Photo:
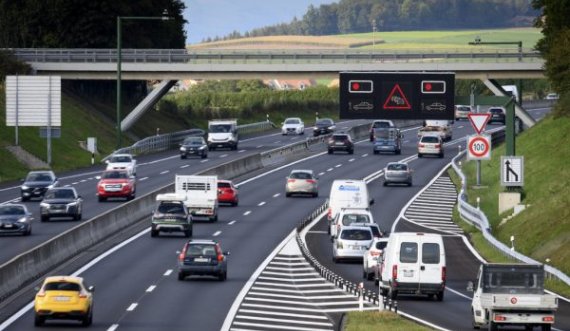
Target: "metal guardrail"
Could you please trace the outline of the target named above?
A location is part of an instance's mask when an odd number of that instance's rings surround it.
[[[465,155],[466,151],[463,151],[453,158],[451,165],[460,178],[461,178],[462,186],[458,196],[458,209],[459,213],[462,218],[480,229],[484,237],[491,245],[497,249],[504,255],[510,258],[529,264],[543,264],[512,249],[494,237],[491,232],[491,227],[485,213],[468,203],[466,188],[466,178],[457,163],[459,159],[460,159]],[[556,278],[570,286],[570,277],[561,271],[551,266],[545,264],[544,266],[547,276]]]
[[[489,59],[523,61],[533,61],[542,60],[540,53],[531,49],[519,51],[511,48],[486,48],[469,51],[463,49],[443,49],[427,51],[378,50],[332,49],[307,50],[303,49],[285,50],[242,50],[210,49],[206,50],[194,49],[122,49],[122,62],[149,63],[263,63],[269,62],[290,63],[305,63],[309,62],[324,63],[385,62],[431,61],[436,60],[455,61],[478,61]],[[65,62],[110,63],[116,62],[117,58],[116,49],[56,49],[34,48],[18,48],[14,49],[4,49],[14,53],[18,59],[28,62]]]
[[[201,129],[191,129],[167,134],[163,134],[154,136],[150,136],[138,141],[131,146],[122,148],[115,151],[101,160],[104,161],[114,154],[120,154],[125,153],[135,155],[145,154],[167,150],[175,148],[187,137],[192,136],[199,136],[204,137],[207,133]],[[261,122],[240,125],[237,127],[239,135],[250,135],[275,128],[275,125],[269,121]]]

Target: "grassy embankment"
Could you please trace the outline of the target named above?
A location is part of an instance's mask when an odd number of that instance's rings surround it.
[[[464,162],[463,170],[467,177],[469,203],[476,206],[476,198],[480,197],[480,207],[487,214],[494,236],[509,246],[511,234],[515,237],[515,250],[543,263],[549,258],[551,265],[568,274],[570,273],[570,185],[570,168],[565,164],[570,158],[570,148],[566,148],[570,142],[570,118],[566,117],[555,118],[548,116],[534,127],[518,135],[516,143],[516,153],[525,157],[524,191],[522,203],[529,206],[523,212],[501,225],[501,220],[512,213],[511,211],[498,215],[498,193],[505,191],[500,185],[499,158],[506,153],[504,144],[493,148],[491,161],[482,161],[482,188],[474,189],[475,175],[475,162]],[[513,262],[489,245],[477,229],[463,221],[455,210],[453,219],[461,225],[480,254],[490,262]],[[547,288],[570,298],[570,287],[561,282],[547,279]],[[460,181],[453,171],[449,171],[456,185],[460,186]]]
[[[346,320],[346,326],[343,331],[420,331],[431,330],[431,328],[418,324],[392,312],[381,312],[370,311],[366,312],[350,312],[345,316]]]

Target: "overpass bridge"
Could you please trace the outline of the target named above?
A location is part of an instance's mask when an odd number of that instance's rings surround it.
[[[531,79],[544,78],[544,61],[537,51],[508,49],[467,50],[387,51],[357,49],[287,49],[279,50],[177,49],[122,49],[121,80],[163,80],[162,84],[133,110],[121,123],[121,130],[126,130],[171,88],[175,81],[185,79],[259,79],[338,78],[338,72],[345,71],[435,71],[455,72],[457,79],[480,79],[495,95],[506,95],[495,79]],[[117,49],[10,49],[17,58],[30,64],[37,75],[57,75],[70,80],[117,80]],[[535,121],[518,105],[516,114],[530,127]]]

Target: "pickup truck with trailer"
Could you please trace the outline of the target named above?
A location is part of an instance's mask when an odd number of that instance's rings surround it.
[[[473,326],[476,330],[487,323],[489,330],[496,330],[500,326],[512,325],[517,326],[524,326],[526,330],[531,330],[537,325],[544,331],[550,331],[555,319],[554,314],[558,307],[558,298],[554,295],[544,293],[544,266],[537,264],[481,264],[478,274],[478,279],[476,285],[469,281],[467,290],[474,292],[472,303],[472,310]]]
[[[217,176],[180,175],[175,175],[175,194],[178,196],[182,196],[184,203],[191,213],[194,219],[201,218],[205,218],[211,221],[216,222],[218,219],[218,199]]]

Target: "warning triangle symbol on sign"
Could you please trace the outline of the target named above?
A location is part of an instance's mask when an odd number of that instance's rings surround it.
[[[411,107],[407,99],[399,85],[400,84],[395,84],[388,96],[383,106],[384,109],[401,110],[411,110]]]

